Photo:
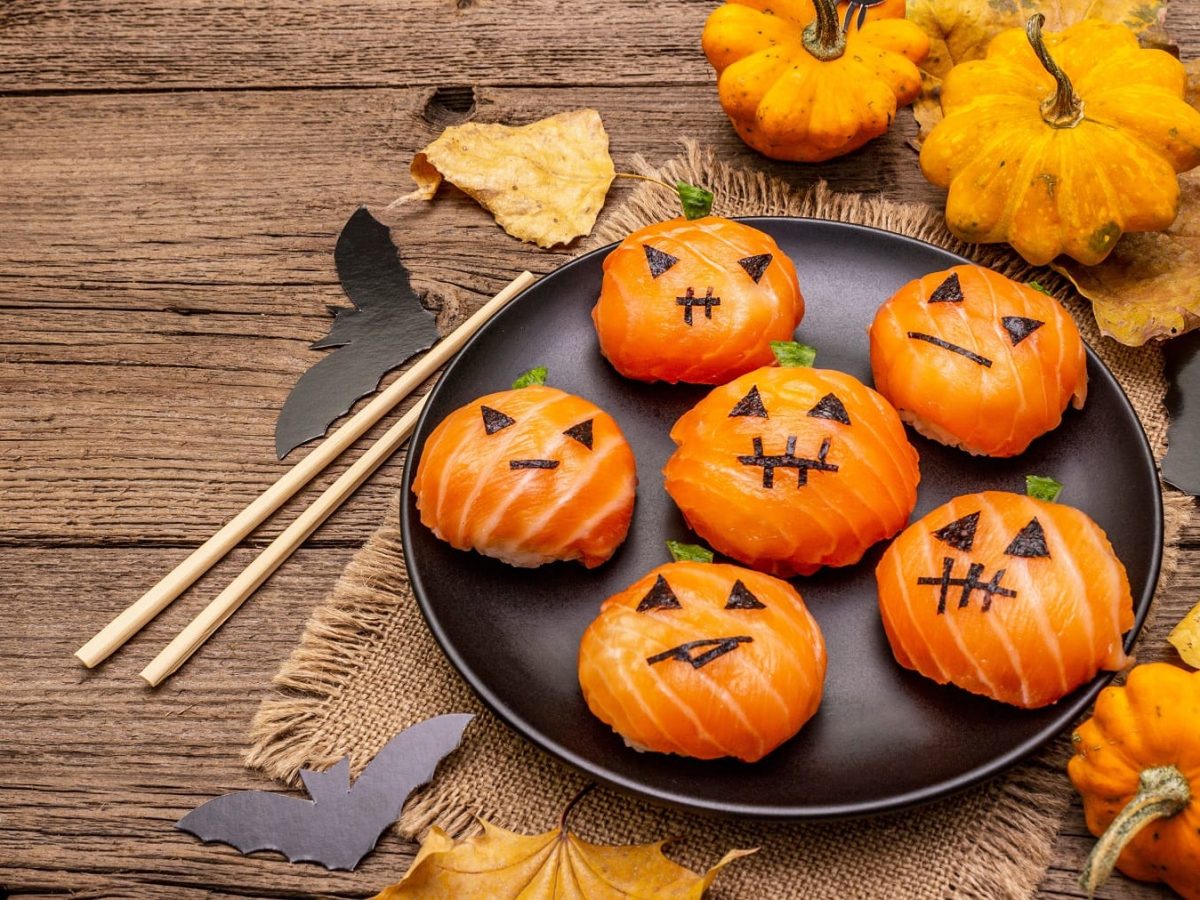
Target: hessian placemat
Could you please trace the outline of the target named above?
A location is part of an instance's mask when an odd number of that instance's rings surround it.
[[[442,655],[426,627],[406,581],[395,502],[382,526],[354,558],[334,589],[315,611],[299,646],[274,679],[280,691],[263,704],[253,724],[248,765],[293,783],[301,766],[322,768],[351,753],[356,773],[394,733],[418,720],[454,710],[478,713],[460,749],[442,765],[433,784],[408,804],[398,827],[402,835],[416,836],[434,822],[454,833],[472,827],[474,813],[512,829],[533,833],[549,829],[585,780],[518,736],[486,711]],[[864,820],[821,824],[785,824],[703,819],[649,805],[606,790],[594,791],[573,815],[572,827],[586,838],[615,843],[644,842],[676,835],[670,855],[696,870],[708,867],[730,848],[760,847],[760,852],[728,867],[716,881],[713,897],[877,898],[1028,897],[1042,877],[1072,790],[1063,771],[1070,741],[1064,736],[1031,760],[982,786],[918,809]],[[1031,268],[1004,247],[963,245],[945,229],[940,210],[860,195],[832,193],[822,183],[804,192],[757,172],[732,169],[693,145],[652,175],[705,185],[716,192],[715,214],[808,216],[869,225],[932,242],[1024,281],[1034,277],[1054,292],[1074,314],[1086,339],[1116,374],[1141,418],[1158,458],[1164,450],[1166,423],[1161,355],[1157,347],[1129,348],[1099,336],[1089,309],[1056,274]],[[1170,594],[1171,550],[1191,502],[1180,495],[1168,497],[1168,550],[1155,607],[1137,651],[1141,661],[1168,656],[1164,633],[1188,609],[1190,598]],[[673,195],[657,186],[644,186],[602,220],[591,246],[617,240],[640,226],[678,214]]]

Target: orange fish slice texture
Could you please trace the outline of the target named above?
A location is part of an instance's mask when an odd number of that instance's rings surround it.
[[[659,566],[625,590],[607,599],[582,638],[579,656],[579,683],[590,710],[635,748],[705,759],[730,756],[749,762],[757,761],[798,732],[820,705],[826,668],[825,642],[819,628],[797,591],[785,581],[737,566],[682,562]]]
[[[790,340],[805,311],[794,265],[767,233],[738,222],[710,216],[690,221],[679,219],[654,224],[631,234],[606,257],[601,292],[592,315],[603,354],[622,375],[638,380],[716,384],[773,361],[770,342]]]
[[[879,309],[869,330],[871,363],[876,388],[895,405],[902,418],[926,437],[980,455],[1007,457],[1022,453],[1035,438],[1057,427],[1069,401],[1080,409],[1086,399],[1087,379],[1085,346],[1071,315],[1053,298],[983,267],[963,265],[922,277],[904,286]]]
[[[956,497],[907,528],[885,552],[876,570],[883,624],[897,662],[930,678],[1025,709],[1050,705],[1103,670],[1119,670],[1128,663],[1121,636],[1133,626],[1133,604],[1127,575],[1103,531],[1083,511],[1013,493],[987,492]]]
[[[637,484],[633,452],[614,419],[589,401],[551,387],[537,385],[490,394],[454,411],[435,428],[425,443],[412,484],[423,524],[457,549],[472,549],[519,567],[532,567],[556,560],[580,560],[589,569],[606,561],[624,539],[631,520]]]
[[[820,567],[855,564],[871,545],[900,531],[914,508],[919,477],[917,456],[894,409],[878,394],[843,372],[805,368],[761,368],[714,390],[677,421],[670,435],[678,447],[665,466],[666,489],[693,529],[718,551],[748,565],[777,575],[810,574]]]

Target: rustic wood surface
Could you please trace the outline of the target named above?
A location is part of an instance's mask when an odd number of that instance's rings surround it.
[[[272,785],[240,765],[248,723],[313,607],[378,522],[399,481],[401,459],[391,461],[173,680],[151,692],[135,678],[140,667],[310,499],[349,463],[338,464],[107,664],[89,673],[71,658],[81,643],[277,477],[284,466],[272,457],[274,417],[293,381],[318,357],[306,347],[329,326],[325,304],[342,302],[330,256],[337,231],[358,202],[383,203],[408,190],[407,162],[443,125],[466,118],[519,123],[579,105],[601,110],[619,169],[639,153],[654,161],[673,155],[684,135],[714,146],[733,163],[757,165],[800,186],[825,177],[834,187],[939,203],[941,195],[922,180],[907,141],[916,131],[906,113],[891,134],[861,153],[818,167],[772,165],[741,146],[721,113],[697,38],[711,2],[423,0],[256,0],[230,5],[191,0],[6,0],[0,7],[0,571],[6,621],[0,632],[0,896],[146,897],[366,897],[404,871],[412,848],[390,835],[354,875],[206,846],[171,828],[177,817],[218,792]],[[472,202],[450,189],[433,206],[406,208],[394,232],[417,284],[451,312],[475,307],[523,268],[546,273],[575,251],[538,251],[508,238]],[[1090,844],[1077,807],[1064,825],[1041,897],[1079,896],[1073,879]],[[1186,57],[1200,55],[1200,0],[1175,0],[1169,24]],[[1188,532],[1183,579],[1200,595],[1200,529]],[[1160,897],[1163,891],[1116,878],[1102,897]],[[610,203],[632,189],[618,181]]]

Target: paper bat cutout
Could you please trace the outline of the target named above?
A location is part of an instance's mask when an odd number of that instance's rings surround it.
[[[1165,343],[1166,375],[1169,385],[1166,403],[1171,422],[1168,432],[1168,451],[1162,463],[1163,480],[1194,497],[1200,495],[1200,331],[1193,331]]]
[[[276,424],[276,452],[281,460],[295,447],[324,434],[333,421],[348,411],[356,400],[376,390],[384,374],[434,344],[438,338],[434,314],[425,309],[413,289],[387,227],[375,220],[364,205],[356,210],[344,226],[334,250],[335,263],[342,288],[354,308],[330,308],[335,318],[328,335],[312,344],[310,349],[339,348],[309,368],[298,380],[284,404]]]
[[[332,870],[352,870],[372,850],[383,831],[397,819],[409,794],[432,778],[438,763],[458,746],[472,714],[448,714],[422,721],[397,734],[383,747],[351,787],[348,755],[324,773],[301,769],[300,776],[312,800],[261,791],[241,791],[214,798],[181,818],[175,825],[207,842],[218,841],[232,845],[244,854],[263,849],[280,852],[293,862],[312,860]]]

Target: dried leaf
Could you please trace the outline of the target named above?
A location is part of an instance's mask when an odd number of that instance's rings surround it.
[[[1200,668],[1200,604],[1197,604],[1174,628],[1168,636],[1168,640],[1176,649],[1181,657],[1186,663],[1194,668]]]
[[[489,210],[503,229],[515,237],[547,248],[590,233],[616,171],[608,151],[609,141],[598,113],[591,108],[559,114],[521,127],[471,123],[448,128],[436,140],[413,158],[410,171],[419,188],[405,199],[432,199],[444,178]]]
[[[1151,339],[1172,337],[1200,326],[1200,173],[1200,169],[1178,176],[1181,192],[1180,211],[1175,221],[1165,232],[1125,234],[1104,262],[1089,268],[1064,257],[1051,266],[1070,279],[1081,295],[1092,301],[1097,322],[1103,333],[1124,344],[1138,347]],[[1188,102],[1200,109],[1200,61],[1194,60],[1186,64],[1189,76]]]
[[[667,859],[660,850],[665,841],[645,845],[609,846],[586,843],[561,827],[535,836],[516,834],[482,820],[483,833],[457,843],[438,827],[432,827],[410,869],[399,882],[384,889],[374,900],[407,900],[411,898],[454,898],[464,900],[509,897],[525,900],[632,898],[699,898],[726,864],[755,850],[732,850],[702,876]]]
[[[921,66],[922,92],[912,107],[923,139],[941,118],[940,91],[942,81],[955,65],[969,60],[982,58],[991,39],[1002,30],[1023,26],[1030,15],[1039,11],[1046,16],[1045,31],[1057,31],[1085,18],[1096,18],[1125,24],[1137,33],[1144,47],[1172,47],[1164,28],[1167,0],[1000,0],[908,0],[906,17],[921,27],[931,39],[931,50]]]

